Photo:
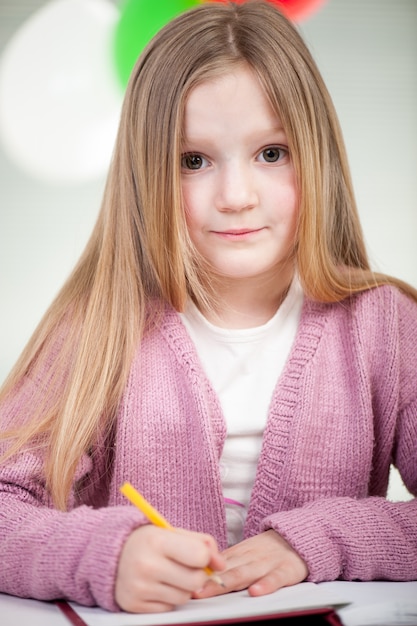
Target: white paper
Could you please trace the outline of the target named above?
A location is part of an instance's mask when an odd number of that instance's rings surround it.
[[[248,591],[244,591],[226,594],[208,599],[192,600],[185,605],[171,612],[165,613],[134,615],[126,613],[111,613],[95,608],[83,607],[71,602],[72,607],[89,626],[150,626],[174,624],[186,624],[192,622],[210,621],[242,617],[283,613],[324,607],[339,606],[346,603],[346,599],[331,590],[326,590],[319,585],[311,583],[301,583],[301,584],[282,589],[272,594],[254,598],[249,596]]]
[[[343,622],[344,626],[417,626],[417,582],[365,582],[367,583],[335,581],[328,583],[323,583],[319,586],[324,589],[347,597],[351,604],[339,610],[338,613]]]

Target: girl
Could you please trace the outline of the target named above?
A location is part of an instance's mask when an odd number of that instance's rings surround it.
[[[330,98],[312,58],[294,27],[268,2],[203,4],[169,23],[144,50],[132,74],[125,99],[117,142],[98,221],[84,254],[23,353],[2,392],[3,461],[0,470],[0,590],[41,599],[64,597],[86,604],[138,612],[168,610],[190,599],[246,588],[256,596],[305,580],[370,579],[408,580],[417,578],[417,502],[391,503],[385,499],[391,462],[397,466],[408,489],[417,494],[417,292],[408,285],[370,271],[357,214],[341,135]],[[153,526],[123,499],[118,488],[128,479],[182,532],[171,533]],[[225,589],[206,579],[205,566],[221,571]]]

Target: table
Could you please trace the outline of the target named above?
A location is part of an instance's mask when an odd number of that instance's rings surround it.
[[[390,607],[395,607],[398,620],[398,612],[406,608],[409,613],[409,622],[400,622],[412,626],[417,625],[417,582],[396,583],[386,582],[372,582],[368,583],[335,581],[336,582],[323,583],[319,586],[332,591],[337,595],[345,597],[351,601],[351,605],[339,611],[339,615],[346,626],[356,626],[360,624],[376,624],[381,625],[394,623],[390,614]],[[70,623],[64,615],[54,603],[19,598],[0,593],[0,626],[69,626]]]

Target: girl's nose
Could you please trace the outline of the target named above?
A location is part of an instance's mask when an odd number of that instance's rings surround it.
[[[253,208],[258,203],[258,198],[252,174],[251,175],[250,168],[238,163],[230,163],[220,169],[218,177],[218,185],[216,203],[218,211],[240,211]]]

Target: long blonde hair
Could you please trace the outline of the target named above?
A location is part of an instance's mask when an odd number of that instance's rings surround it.
[[[333,105],[317,68],[296,29],[269,2],[249,2],[242,4],[205,3],[179,16],[158,33],[143,52],[133,70],[124,101],[119,131],[98,220],[80,261],[41,322],[2,389],[3,400],[27,375],[38,383],[31,402],[34,414],[9,428],[3,437],[12,438],[7,459],[28,444],[45,446],[45,480],[57,508],[65,509],[79,458],[94,445],[99,433],[111,427],[126,383],[133,355],[160,302],[182,310],[189,295],[198,303],[211,303],[214,294],[208,273],[188,239],[181,196],[180,161],[184,108],[189,91],[200,82],[227,72],[237,64],[248,63],[258,77],[272,106],[282,118],[296,172],[300,196],[300,215],[296,248],[296,261],[301,281],[307,296],[325,302],[335,302],[359,291],[385,283],[395,284],[417,300],[417,292],[400,281],[370,271],[354,199],[343,142]]]

